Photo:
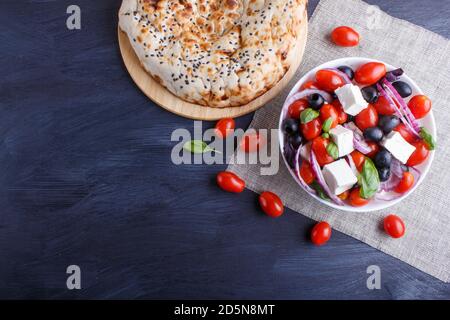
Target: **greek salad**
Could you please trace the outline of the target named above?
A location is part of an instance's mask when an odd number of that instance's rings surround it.
[[[421,173],[418,166],[426,160],[435,146],[434,138],[430,132],[419,124],[418,119],[422,119],[430,112],[432,104],[429,98],[422,94],[414,95],[411,86],[403,79],[404,73],[402,69],[388,70],[384,63],[372,61],[353,67],[343,65],[336,68],[325,68],[317,71],[312,79],[303,83],[300,89],[288,97],[283,108],[287,108],[281,127],[284,141],[283,153],[287,163],[294,172],[297,179],[306,191],[341,206],[349,205],[357,207],[366,205],[372,200],[390,201],[409,191],[419,180]]]

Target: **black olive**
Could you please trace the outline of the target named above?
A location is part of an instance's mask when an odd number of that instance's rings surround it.
[[[402,98],[405,98],[411,95],[412,94],[412,90],[410,86],[410,85],[405,82],[401,81],[397,81],[392,83],[393,86]]]
[[[365,129],[363,134],[365,139],[371,141],[378,142],[382,140],[383,136],[383,132],[380,128],[376,127],[373,127]]]
[[[299,124],[297,120],[290,118],[288,118],[284,120],[282,124],[282,130],[285,134],[290,135],[292,135],[298,132],[299,128]]]
[[[390,152],[385,149],[381,149],[375,156],[374,161],[377,168],[386,168],[390,167],[392,160],[392,156]]]
[[[390,133],[392,130],[400,124],[400,122],[399,118],[393,115],[388,116],[386,115],[382,115],[379,119],[378,125],[383,131],[386,134]]]
[[[346,66],[342,66],[338,67],[338,69],[339,70],[347,75],[347,77],[351,80],[353,80],[354,76],[354,72],[350,67]]]
[[[299,134],[294,134],[290,136],[289,135],[288,142],[294,149],[298,149],[302,143],[303,141],[303,136],[298,133]]]
[[[373,86],[369,86],[362,89],[361,90],[363,96],[365,100],[369,103],[374,103],[378,100],[379,94],[377,89]]]
[[[313,109],[318,110],[321,108],[324,103],[324,98],[319,94],[317,93],[315,93],[308,96],[307,99],[309,107]]]
[[[381,181],[387,181],[389,179],[390,175],[391,172],[389,167],[381,167],[383,168],[378,168],[378,172],[380,180]]]

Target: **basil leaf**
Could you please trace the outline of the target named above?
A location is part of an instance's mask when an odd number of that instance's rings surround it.
[[[335,160],[339,158],[339,155],[338,148],[334,142],[330,141],[327,146],[326,149],[327,153]]]
[[[358,184],[360,187],[360,196],[363,198],[368,199],[374,196],[378,191],[380,183],[379,176],[378,172],[374,164],[370,158],[366,157],[363,166],[361,173],[358,176]]]
[[[330,131],[332,123],[333,123],[333,121],[332,117],[329,117],[323,124],[322,128],[324,132],[328,133]]]
[[[311,186],[316,192],[319,197],[324,200],[330,200],[330,199],[321,186],[318,182],[314,180],[312,184],[310,184],[310,188]]]
[[[192,153],[197,154],[213,151],[217,151],[207,145],[204,141],[198,140],[190,140],[192,141],[188,141],[183,145],[183,149]]]
[[[300,120],[302,124],[308,123],[309,122],[319,117],[319,112],[313,109],[309,108],[308,108],[304,110],[303,110],[300,115]]]
[[[322,134],[322,137],[326,139],[329,139],[330,137],[330,135],[329,134],[325,132],[325,133]]]
[[[422,127],[421,128],[419,134],[420,136],[425,142],[426,143],[429,150],[434,150],[435,148],[435,142],[433,136],[428,132],[426,128]]]

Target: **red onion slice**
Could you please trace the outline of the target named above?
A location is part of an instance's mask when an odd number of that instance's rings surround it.
[[[337,204],[341,206],[344,206],[344,202],[338,197],[332,193],[325,181],[319,165],[316,158],[315,154],[313,150],[311,150],[310,155],[310,161],[312,169],[312,170],[319,184],[323,189],[330,199]]]
[[[400,178],[402,178],[404,170],[403,170],[401,162],[395,158],[393,158],[392,161],[391,165],[391,169],[390,169],[393,174]]]
[[[402,111],[404,112],[406,117],[416,132],[420,132],[420,127],[416,119],[403,99],[397,91],[392,85],[390,82],[383,78],[382,82],[387,88],[388,93],[391,93],[393,96],[397,101],[401,107]]]
[[[340,70],[336,68],[327,68],[324,70],[328,70],[333,71],[339,75],[344,81],[347,84],[352,84],[352,82],[350,78],[343,72]]]
[[[346,128],[353,131],[353,140],[354,148],[360,152],[364,154],[367,154],[371,152],[371,150],[370,146],[366,143],[362,134],[361,130],[354,125],[355,124],[351,122],[349,123],[345,123],[344,126]]]
[[[383,192],[380,192],[375,195],[375,199],[385,201],[391,201],[398,198],[402,196],[402,195],[397,193],[391,192],[387,192],[381,191]]]
[[[307,184],[306,183],[301,176],[300,171],[300,164],[302,160],[301,157],[301,151],[304,146],[302,144],[298,149],[296,153],[295,160],[295,172],[297,177],[299,181],[302,186],[307,192],[315,194],[315,191]]]
[[[388,101],[390,105],[394,108],[396,114],[399,118],[405,125],[411,133],[420,138],[419,134],[410,123],[403,115],[402,113],[396,104],[392,99],[390,95],[385,91],[381,85],[377,83],[377,88],[381,95],[385,97]]]
[[[306,89],[301,91],[300,91],[293,94],[289,96],[288,97],[285,102],[283,106],[283,109],[290,106],[294,102],[310,95],[316,93],[320,94],[329,104],[333,101],[332,96],[328,93],[322,90],[314,89]]]

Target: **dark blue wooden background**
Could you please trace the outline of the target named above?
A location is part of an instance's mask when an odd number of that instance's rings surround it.
[[[259,211],[255,194],[247,190],[239,196],[224,193],[215,186],[214,177],[224,166],[187,165],[175,167],[170,160],[172,130],[179,128],[192,130],[193,122],[171,114],[156,106],[137,89],[124,68],[117,44],[117,11],[121,0],[33,1],[1,0],[0,9],[0,298],[212,298],[359,299],[450,298],[450,286],[343,234],[335,232],[329,244],[320,248],[313,247],[306,238],[313,221],[289,210],[281,219],[268,219]],[[448,0],[375,1],[383,10],[449,37],[450,4]],[[74,2],[82,9],[82,31],[69,31],[66,27],[66,7]],[[72,264],[80,265],[82,272],[82,290],[66,290],[66,267]],[[371,291],[366,288],[366,267],[372,264],[380,266],[382,273],[382,289]],[[237,120],[239,127],[248,127],[252,114]],[[310,15],[318,1],[310,1],[309,10]],[[204,122],[206,128],[215,124]]]

